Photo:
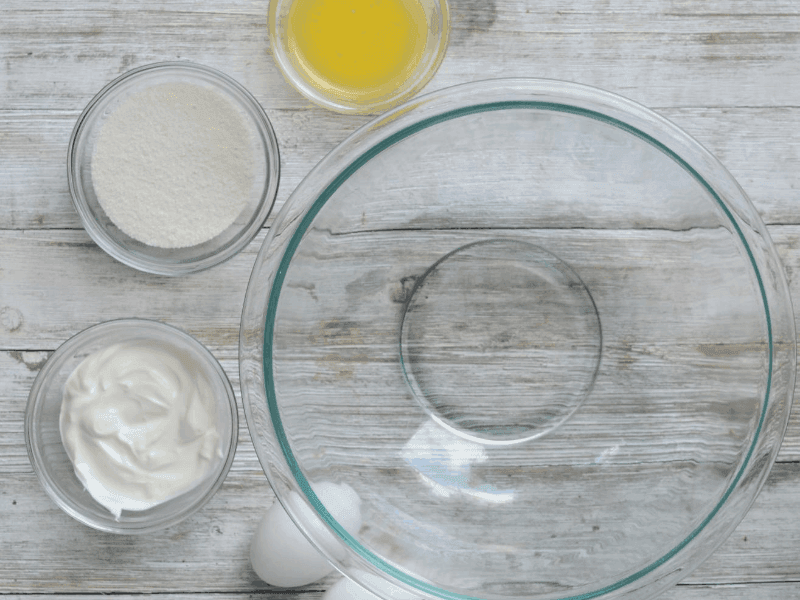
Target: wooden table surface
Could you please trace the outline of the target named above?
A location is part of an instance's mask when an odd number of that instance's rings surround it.
[[[274,214],[312,166],[369,117],[340,116],[312,106],[284,82],[273,61],[265,25],[267,0],[73,0],[0,0],[0,583],[0,596],[32,598],[57,595],[88,598],[110,593],[125,598],[158,592],[166,597],[242,598],[256,596],[316,599],[336,577],[298,590],[280,591],[260,582],[248,564],[248,548],[255,525],[274,499],[253,450],[243,414],[237,456],[226,482],[206,507],[183,523],[157,534],[134,537],[98,533],[72,520],[47,497],[33,472],[24,446],[23,417],[30,385],[49,354],[66,339],[91,324],[131,316],[161,320],[184,329],[206,344],[221,362],[238,391],[237,342],[241,307],[249,273],[267,228],[235,259],[203,273],[174,279],[140,273],[118,263],[94,245],[82,227],[69,197],[65,165],[67,143],[76,119],[91,97],[106,83],[132,67],[165,60],[189,60],[220,69],[241,82],[264,105],[280,143],[282,178]],[[742,185],[768,225],[786,270],[797,307],[800,302],[800,189],[800,2],[795,0],[451,0],[453,30],[447,56],[427,91],[476,80],[507,76],[555,78],[598,86],[638,101],[677,123],[717,155]],[[800,410],[794,411],[777,463],[755,505],[729,540],[682,584],[665,594],[670,600],[800,599]]]

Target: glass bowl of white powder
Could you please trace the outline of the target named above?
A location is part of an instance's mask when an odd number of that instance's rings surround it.
[[[233,460],[238,438],[238,413],[234,391],[223,369],[208,349],[187,333],[160,322],[136,319],[103,322],[80,332],[61,345],[42,368],[32,386],[25,415],[25,435],[30,460],[42,486],[55,503],[77,521],[101,531],[124,534],[146,533],[175,525],[203,507],[223,483]]]
[[[118,260],[141,271],[164,275],[181,275],[209,268],[231,258],[254,238],[271,211],[278,188],[280,162],[277,141],[268,117],[256,99],[242,85],[214,69],[188,62],[162,62],[131,70],[105,86],[90,102],[76,123],[68,148],[68,179],[73,202],[87,232],[101,248]]]

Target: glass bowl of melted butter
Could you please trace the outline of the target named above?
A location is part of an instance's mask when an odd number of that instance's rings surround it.
[[[444,57],[449,35],[449,8],[446,0],[340,0],[333,2],[322,0],[272,0],[269,7],[268,26],[274,58],[289,83],[315,104],[342,113],[366,113],[381,112],[408,99],[422,89],[436,72]]]
[[[238,416],[234,391],[221,365],[201,343],[184,332],[160,322],[138,319],[126,319],[101,323],[76,334],[57,349],[39,373],[31,389],[25,417],[25,431],[29,457],[42,486],[59,507],[79,522],[102,531],[124,534],[146,533],[178,524],[205,505],[223,483],[232,462],[238,440]]]

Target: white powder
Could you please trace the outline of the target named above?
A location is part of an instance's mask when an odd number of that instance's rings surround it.
[[[100,204],[110,219],[127,235],[150,246],[173,248],[193,246],[211,239],[231,225],[246,206],[253,191],[256,168],[255,137],[248,127],[245,118],[230,101],[219,93],[193,84],[169,83],[148,88],[129,97],[108,117],[99,134],[92,161],[92,180]]]

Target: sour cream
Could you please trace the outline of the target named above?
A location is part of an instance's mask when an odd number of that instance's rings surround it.
[[[216,403],[211,386],[201,371],[186,354],[169,352],[162,344],[137,341],[113,345],[86,357],[72,373],[65,384],[60,415],[60,430],[62,441],[77,476],[94,499],[118,518],[123,510],[142,511],[182,494],[204,480],[223,458],[219,432],[216,425]]]

